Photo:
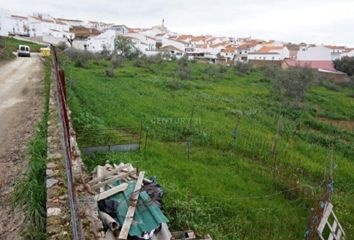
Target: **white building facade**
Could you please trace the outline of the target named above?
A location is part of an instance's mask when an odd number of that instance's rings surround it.
[[[2,9],[0,9],[0,36],[8,36],[11,28],[9,23],[10,15],[11,15],[9,11]]]
[[[261,51],[252,52],[248,53],[248,60],[253,60],[272,61],[281,61],[285,59],[290,57],[290,52],[287,47],[275,47],[277,48],[268,47],[269,50],[267,51],[262,51],[263,48],[259,50]],[[264,48],[267,49],[267,47]]]
[[[2,36],[17,35],[25,36],[29,36],[29,26],[28,17],[19,15],[14,15],[12,14],[8,11],[4,10],[0,10],[0,35]]]
[[[332,54],[331,56],[332,50],[326,47],[322,46],[316,46],[314,47],[301,47],[299,51],[298,50],[297,60],[300,61],[332,61]]]

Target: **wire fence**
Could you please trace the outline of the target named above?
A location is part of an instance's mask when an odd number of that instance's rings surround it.
[[[77,203],[76,194],[73,177],[73,156],[74,156],[72,143],[71,136],[72,136],[70,127],[69,108],[67,103],[65,83],[65,77],[64,72],[59,66],[56,52],[55,47],[52,47],[52,61],[54,76],[56,83],[58,110],[58,115],[60,124],[60,130],[61,140],[63,145],[64,151],[64,157],[66,173],[68,195],[70,211],[72,232],[72,236],[74,240],[78,240],[83,239],[83,233],[79,223]]]

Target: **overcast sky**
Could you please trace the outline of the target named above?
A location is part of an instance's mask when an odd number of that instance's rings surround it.
[[[57,17],[73,18],[87,20],[95,20],[125,24],[130,27],[148,27],[161,24],[161,19],[165,19],[166,26],[171,30],[179,33],[206,34],[221,36],[243,37],[250,36],[267,40],[271,39],[298,42],[334,44],[340,44],[354,46],[354,0],[228,0],[55,0],[0,0],[0,8],[26,13],[38,12],[47,13]]]

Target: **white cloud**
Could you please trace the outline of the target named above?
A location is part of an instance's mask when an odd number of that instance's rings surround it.
[[[333,43],[354,45],[354,34],[350,33],[354,26],[354,0],[335,1],[331,0],[266,0],[250,0],[246,1],[238,0],[144,0],[98,0],[63,0],[59,1],[37,0],[0,0],[0,7],[23,12],[46,12],[56,16],[72,18],[80,18],[86,20],[99,20],[139,27],[146,27],[159,24],[164,17],[167,25],[172,31],[200,34],[215,34],[229,36],[250,36],[259,38],[285,40],[294,42]]]

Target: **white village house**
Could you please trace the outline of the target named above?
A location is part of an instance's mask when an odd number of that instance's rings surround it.
[[[81,50],[86,50],[94,52],[100,52],[103,50],[113,51],[114,49],[114,40],[116,39],[117,35],[116,31],[112,29],[109,29],[97,36],[91,37],[87,39],[85,44],[83,45],[84,49]]]
[[[24,16],[11,14],[9,11],[4,10],[0,10],[0,35],[2,36],[17,35],[25,36],[29,36],[29,28],[28,17]]]
[[[297,60],[300,61],[332,61],[332,50],[324,46],[315,46],[313,47],[301,47],[298,52],[297,56]]]
[[[9,30],[10,32],[9,27],[9,25],[7,23],[7,18],[9,18],[11,14],[10,11],[8,11],[4,9],[0,9],[0,36],[8,36]]]
[[[248,55],[248,61],[281,61],[285,59],[285,58],[289,58],[290,54],[290,53],[287,47],[281,46],[265,46],[254,52],[249,52]]]
[[[257,43],[251,42],[249,43],[245,43],[241,45],[238,46],[237,49],[234,59],[235,62],[248,62],[248,56],[250,52],[254,52],[261,48],[261,45]]]
[[[72,33],[69,32],[70,28],[69,25],[63,22],[56,20],[39,16],[32,16],[29,18],[30,36],[33,37],[42,37],[46,35],[49,35],[58,38],[63,38],[72,36]]]

